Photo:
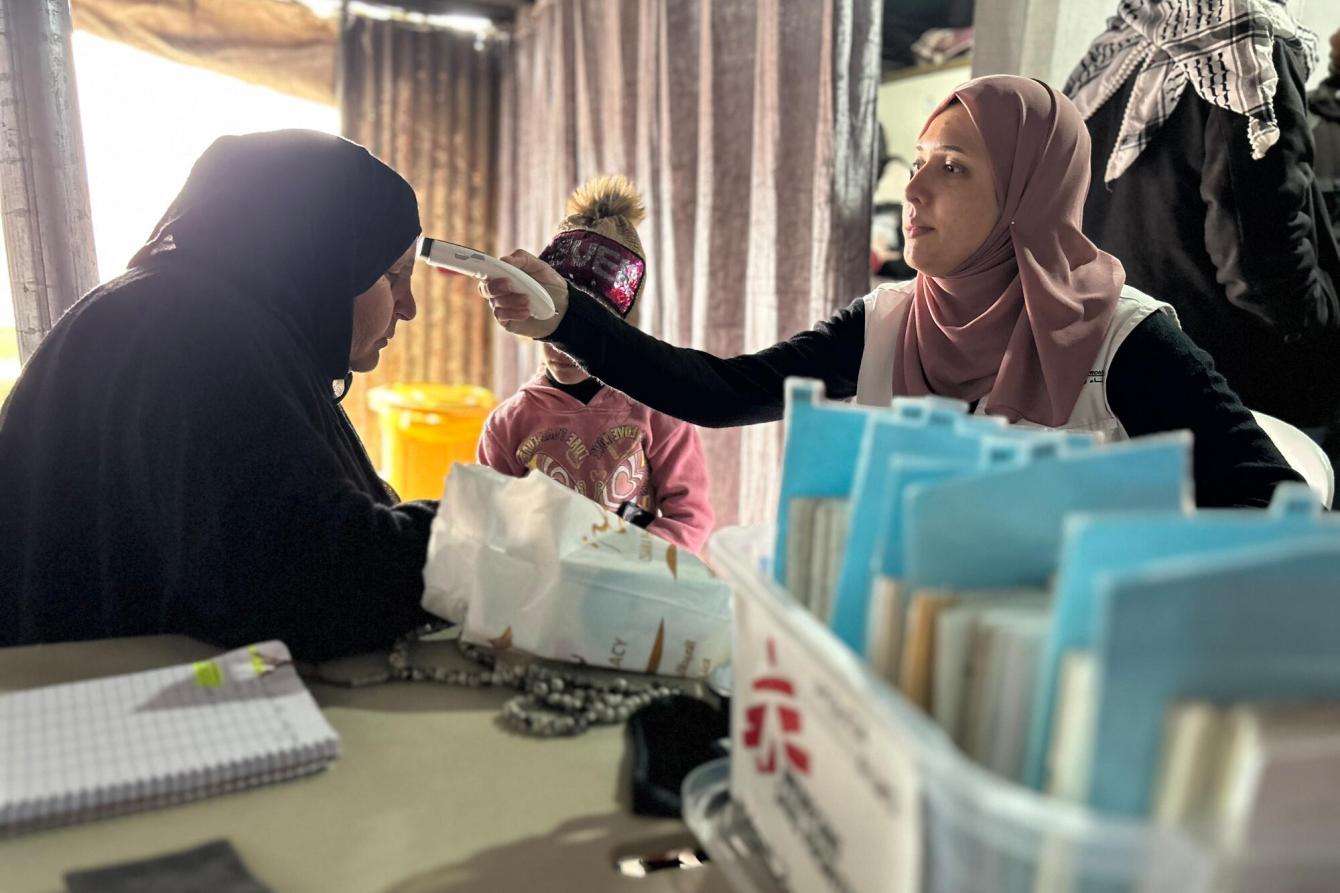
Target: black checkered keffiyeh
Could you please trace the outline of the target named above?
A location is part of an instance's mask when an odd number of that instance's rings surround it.
[[[1109,183],[1126,171],[1168,118],[1188,85],[1207,102],[1246,116],[1253,158],[1261,158],[1279,137],[1273,104],[1278,78],[1271,56],[1276,37],[1301,46],[1309,74],[1316,57],[1317,38],[1300,25],[1282,0],[1121,0],[1117,12],[1068,79],[1064,89],[1086,120],[1133,76],[1137,78],[1103,179]]]

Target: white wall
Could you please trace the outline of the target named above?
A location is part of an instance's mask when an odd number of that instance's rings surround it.
[[[1327,76],[1329,53],[1329,37],[1340,29],[1340,0],[1308,0],[1302,6],[1299,18],[1304,25],[1317,33],[1319,40],[1319,58],[1309,83],[1309,88],[1314,87]]]
[[[954,87],[970,79],[973,73],[965,59],[962,63],[926,73],[909,75],[884,82],[879,88],[877,98],[877,117],[885,132],[888,153],[913,161],[915,141],[930,113]],[[899,166],[891,164],[878,185],[875,196],[876,203],[901,201],[907,175]]]
[[[975,16],[974,76],[998,73],[1013,73],[1041,79],[1059,88],[1094,38],[1104,29],[1107,19],[1116,11],[1116,0],[978,0]]]
[[[1054,45],[1054,51],[1048,61],[1050,67],[1047,75],[1042,78],[1058,88],[1063,86],[1071,71],[1084,55],[1093,39],[1105,29],[1108,18],[1114,14],[1117,6],[1116,0],[1065,0],[1059,4],[1057,26],[1057,38]]]

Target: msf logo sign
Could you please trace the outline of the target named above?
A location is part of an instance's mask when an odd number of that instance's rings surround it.
[[[750,686],[750,701],[745,710],[746,726],[743,737],[745,748],[753,755],[757,771],[763,775],[777,772],[780,762],[804,776],[810,773],[810,753],[792,739],[802,731],[802,715],[794,705],[795,689],[791,680],[775,672],[777,663],[775,643],[770,637],[766,644],[768,674],[755,679]]]

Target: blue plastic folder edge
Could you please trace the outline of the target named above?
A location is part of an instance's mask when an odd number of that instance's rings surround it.
[[[800,497],[844,497],[849,495],[864,430],[873,414],[887,410],[825,400],[823,383],[814,379],[792,378],[786,381],[785,431],[782,476],[776,512],[776,531],[773,556],[773,576],[780,585],[786,586],[787,551],[790,500]]]
[[[1048,457],[1042,445],[1033,445],[1032,462],[907,490],[905,580],[912,586],[952,587],[965,589],[1044,585],[1056,566],[1064,516],[1070,512],[1091,510],[1180,509],[1190,504],[1190,435],[1186,431],[1131,440],[1085,451],[1063,450]]]
[[[1007,432],[999,421],[962,414],[967,404],[939,405],[923,400],[895,399],[892,414],[874,418],[865,429],[853,480],[847,543],[829,622],[837,636],[860,653],[864,653],[865,617],[871,581],[878,571],[879,554],[897,532],[893,530],[903,484],[896,480],[899,467],[910,473],[916,462],[930,463],[922,467],[968,468],[977,462],[982,437]],[[900,467],[899,460],[909,461]]]
[[[1125,573],[1109,573],[1098,587],[1096,723],[1088,799],[1092,807],[1116,814],[1138,816],[1148,812],[1161,747],[1165,710],[1175,700],[1191,698],[1226,704],[1241,700],[1338,698],[1340,689],[1340,540],[1316,538],[1227,553],[1220,552],[1159,562]]]
[[[1040,663],[1025,766],[1025,783],[1039,790],[1045,786],[1045,759],[1051,736],[1061,658],[1069,651],[1092,648],[1095,620],[1096,578],[1103,573],[1137,566],[1158,560],[1227,550],[1331,532],[1340,540],[1340,518],[1324,515],[1316,498],[1306,484],[1288,483],[1278,486],[1270,510],[1240,509],[1156,513],[1128,512],[1105,515],[1078,514],[1067,519],[1063,535],[1051,631]]]

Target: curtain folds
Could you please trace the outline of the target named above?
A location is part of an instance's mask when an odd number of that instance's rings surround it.
[[[640,231],[648,254],[648,284],[635,322],[659,338],[725,356],[756,350],[803,330],[869,289],[869,228],[876,142],[875,98],[879,75],[880,5],[876,0],[716,2],[712,0],[542,0],[519,15],[502,78],[497,246],[502,252],[518,246],[538,253],[561,216],[567,193],[598,172],[630,175],[643,192],[649,214]],[[780,425],[703,433],[712,475],[713,499],[720,523],[759,521],[771,512],[781,457]],[[535,348],[494,328],[494,387],[502,397],[536,370]]]
[[[493,251],[496,228],[494,186],[498,172],[497,120],[502,54],[498,43],[451,31],[417,29],[400,23],[352,17],[342,36],[340,96],[343,134],[364,145],[408,180],[418,195],[425,234]],[[418,305],[418,319],[400,329],[374,372],[358,376],[345,407],[375,460],[380,440],[366,397],[371,386],[400,380],[490,385],[492,363],[492,321],[471,280],[417,265],[413,285]]]

